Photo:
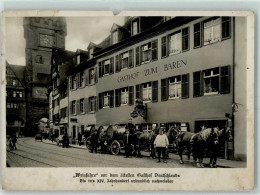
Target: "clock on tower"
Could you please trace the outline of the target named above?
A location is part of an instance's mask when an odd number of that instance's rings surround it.
[[[40,34],[40,46],[45,47],[51,47],[55,46],[55,40],[54,42],[55,38],[56,37],[48,35]]]

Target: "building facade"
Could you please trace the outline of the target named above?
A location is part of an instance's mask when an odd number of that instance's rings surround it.
[[[60,17],[26,17],[23,22],[24,30],[24,37],[26,41],[26,46],[25,50],[26,58],[26,67],[24,76],[26,85],[26,118],[26,135],[34,135],[37,131],[37,124],[40,119],[44,117],[48,117],[49,107],[47,92],[47,88],[50,81],[52,48],[65,48],[66,24],[65,19]]]
[[[10,135],[14,133],[18,135],[23,135],[25,130],[26,116],[26,108],[25,93],[24,74],[25,66],[13,65],[12,65],[7,62],[6,63],[6,122],[7,120],[6,127],[6,135]]]
[[[184,131],[199,132],[202,125],[222,127],[233,126],[234,140],[230,142],[223,142],[220,156],[227,158],[246,159],[246,132],[244,127],[246,123],[242,117],[246,109],[245,92],[240,87],[246,85],[238,80],[241,73],[245,78],[245,69],[246,51],[243,45],[246,35],[246,23],[243,18],[233,17],[132,17],[122,26],[114,24],[108,37],[99,44],[90,44],[84,59],[76,54],[77,61],[73,70],[67,73],[68,77],[69,126],[68,134],[76,139],[78,132],[82,132],[91,125],[103,125],[126,124],[136,106],[136,100],[140,99],[146,107],[146,117],[134,117],[133,122],[139,130],[152,130],[156,125],[163,126],[168,129],[172,126],[178,126]]]

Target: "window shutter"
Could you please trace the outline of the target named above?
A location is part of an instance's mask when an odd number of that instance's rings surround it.
[[[201,46],[202,40],[201,42],[202,38],[202,31],[201,26],[202,26],[200,22],[195,24],[194,25],[194,37],[193,35],[194,39],[194,48],[199,47]]]
[[[116,64],[116,72],[119,72],[119,55],[116,55],[115,66]]]
[[[142,64],[143,60],[143,53],[141,45],[139,51],[140,49],[140,66]]]
[[[230,21],[230,17],[222,17],[222,39],[230,38],[230,31],[231,27],[230,26],[231,22]]]
[[[162,79],[161,82],[161,101],[167,101],[168,99],[168,79]]]
[[[181,97],[184,98],[189,98],[189,74],[184,74],[186,75],[182,75],[181,81],[182,79],[182,85],[181,83],[182,87],[182,92]]]
[[[84,110],[85,114],[87,114],[89,109],[88,100],[90,98],[85,98],[84,101]]]
[[[99,93],[99,109],[102,109],[103,107],[103,93]]]
[[[193,75],[193,96],[195,97],[199,97],[201,94],[201,71],[197,71],[199,72],[194,72]]]
[[[154,40],[153,42],[152,40],[152,60],[157,60],[158,58],[158,40]]]
[[[140,93],[140,85],[136,85],[136,99],[140,99],[141,98]]]
[[[80,86],[80,73],[78,73],[77,76],[77,88],[81,87]]]
[[[133,50],[129,50],[129,63],[128,67],[131,68],[133,67]]]
[[[185,27],[187,28],[182,29],[182,51],[190,50],[189,49],[189,27]]]
[[[152,102],[158,102],[158,81],[153,81],[152,84]]]
[[[200,76],[200,96],[203,96],[204,94],[204,77],[203,79],[204,75],[204,73],[205,72],[201,71]]]
[[[119,71],[121,71],[122,67],[122,54],[120,54],[119,57]]]
[[[99,78],[101,78],[103,74],[102,71],[102,62],[99,62]]]
[[[98,81],[97,71],[97,67],[95,67],[94,72],[95,70],[94,74],[95,82],[96,84]]]
[[[116,89],[115,92],[115,105],[116,107],[120,106],[119,103],[119,89]]]
[[[90,81],[89,83],[90,77],[89,70],[87,70],[84,75],[85,75],[85,85],[89,85]]]
[[[220,73],[221,71],[220,79],[221,81],[220,90],[221,88],[220,93],[223,94],[230,93],[230,66],[226,66],[219,68],[221,69]]]
[[[133,86],[130,86],[128,90],[129,92],[129,105],[133,105],[134,103],[134,99],[133,90],[134,90]]]
[[[80,102],[79,104],[80,100],[76,100],[76,114],[79,114],[80,112]]]
[[[168,56],[167,55],[167,40],[166,36],[165,36],[161,38],[161,58]]]
[[[109,93],[110,97],[109,95],[109,105],[110,107],[114,107],[114,90],[111,90]]]
[[[94,97],[95,101],[95,110],[97,113],[98,109],[98,102],[97,98],[99,97],[96,96]]]
[[[135,49],[136,57],[136,66],[139,66],[140,64],[140,47],[136,47]]]
[[[115,73],[114,72],[114,57],[111,57],[110,59],[109,72],[111,74]]]

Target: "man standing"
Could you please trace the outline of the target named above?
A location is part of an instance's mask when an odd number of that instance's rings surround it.
[[[128,122],[126,126],[126,130],[129,130],[129,132],[132,136],[135,132],[135,127],[132,123],[132,118],[129,118]]]
[[[78,136],[78,142],[79,146],[81,146],[82,140],[82,135],[79,131]]]
[[[129,130],[126,130],[126,132],[123,139],[125,147],[125,156],[126,154],[125,158],[129,158],[129,155],[131,151],[131,135],[129,134]]]
[[[95,130],[93,134],[92,134],[90,139],[91,143],[91,153],[93,153],[94,149],[97,154],[98,142],[98,137],[97,130]]]
[[[163,135],[164,128],[161,127],[159,131],[159,133],[156,137],[155,141],[154,142],[154,146],[155,146],[158,153],[158,161],[159,163],[161,158],[161,154],[162,152],[163,162],[166,163],[165,156],[165,152],[167,147],[168,149],[169,142],[167,137],[164,133]]]

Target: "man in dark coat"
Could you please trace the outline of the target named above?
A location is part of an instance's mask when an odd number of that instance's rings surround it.
[[[132,122],[132,118],[129,118],[128,123],[126,125],[126,130],[129,130],[129,132],[132,136],[135,132],[135,127]]]
[[[79,131],[78,136],[78,143],[80,147],[82,143],[82,135]]]
[[[126,130],[126,133],[124,135],[123,140],[125,147],[125,156],[126,154],[125,158],[129,158],[129,157],[131,150],[132,136],[129,132],[129,130]]]
[[[97,154],[98,142],[98,137],[97,130],[95,130],[93,134],[92,134],[90,139],[91,143],[91,153],[93,153],[94,149]]]

